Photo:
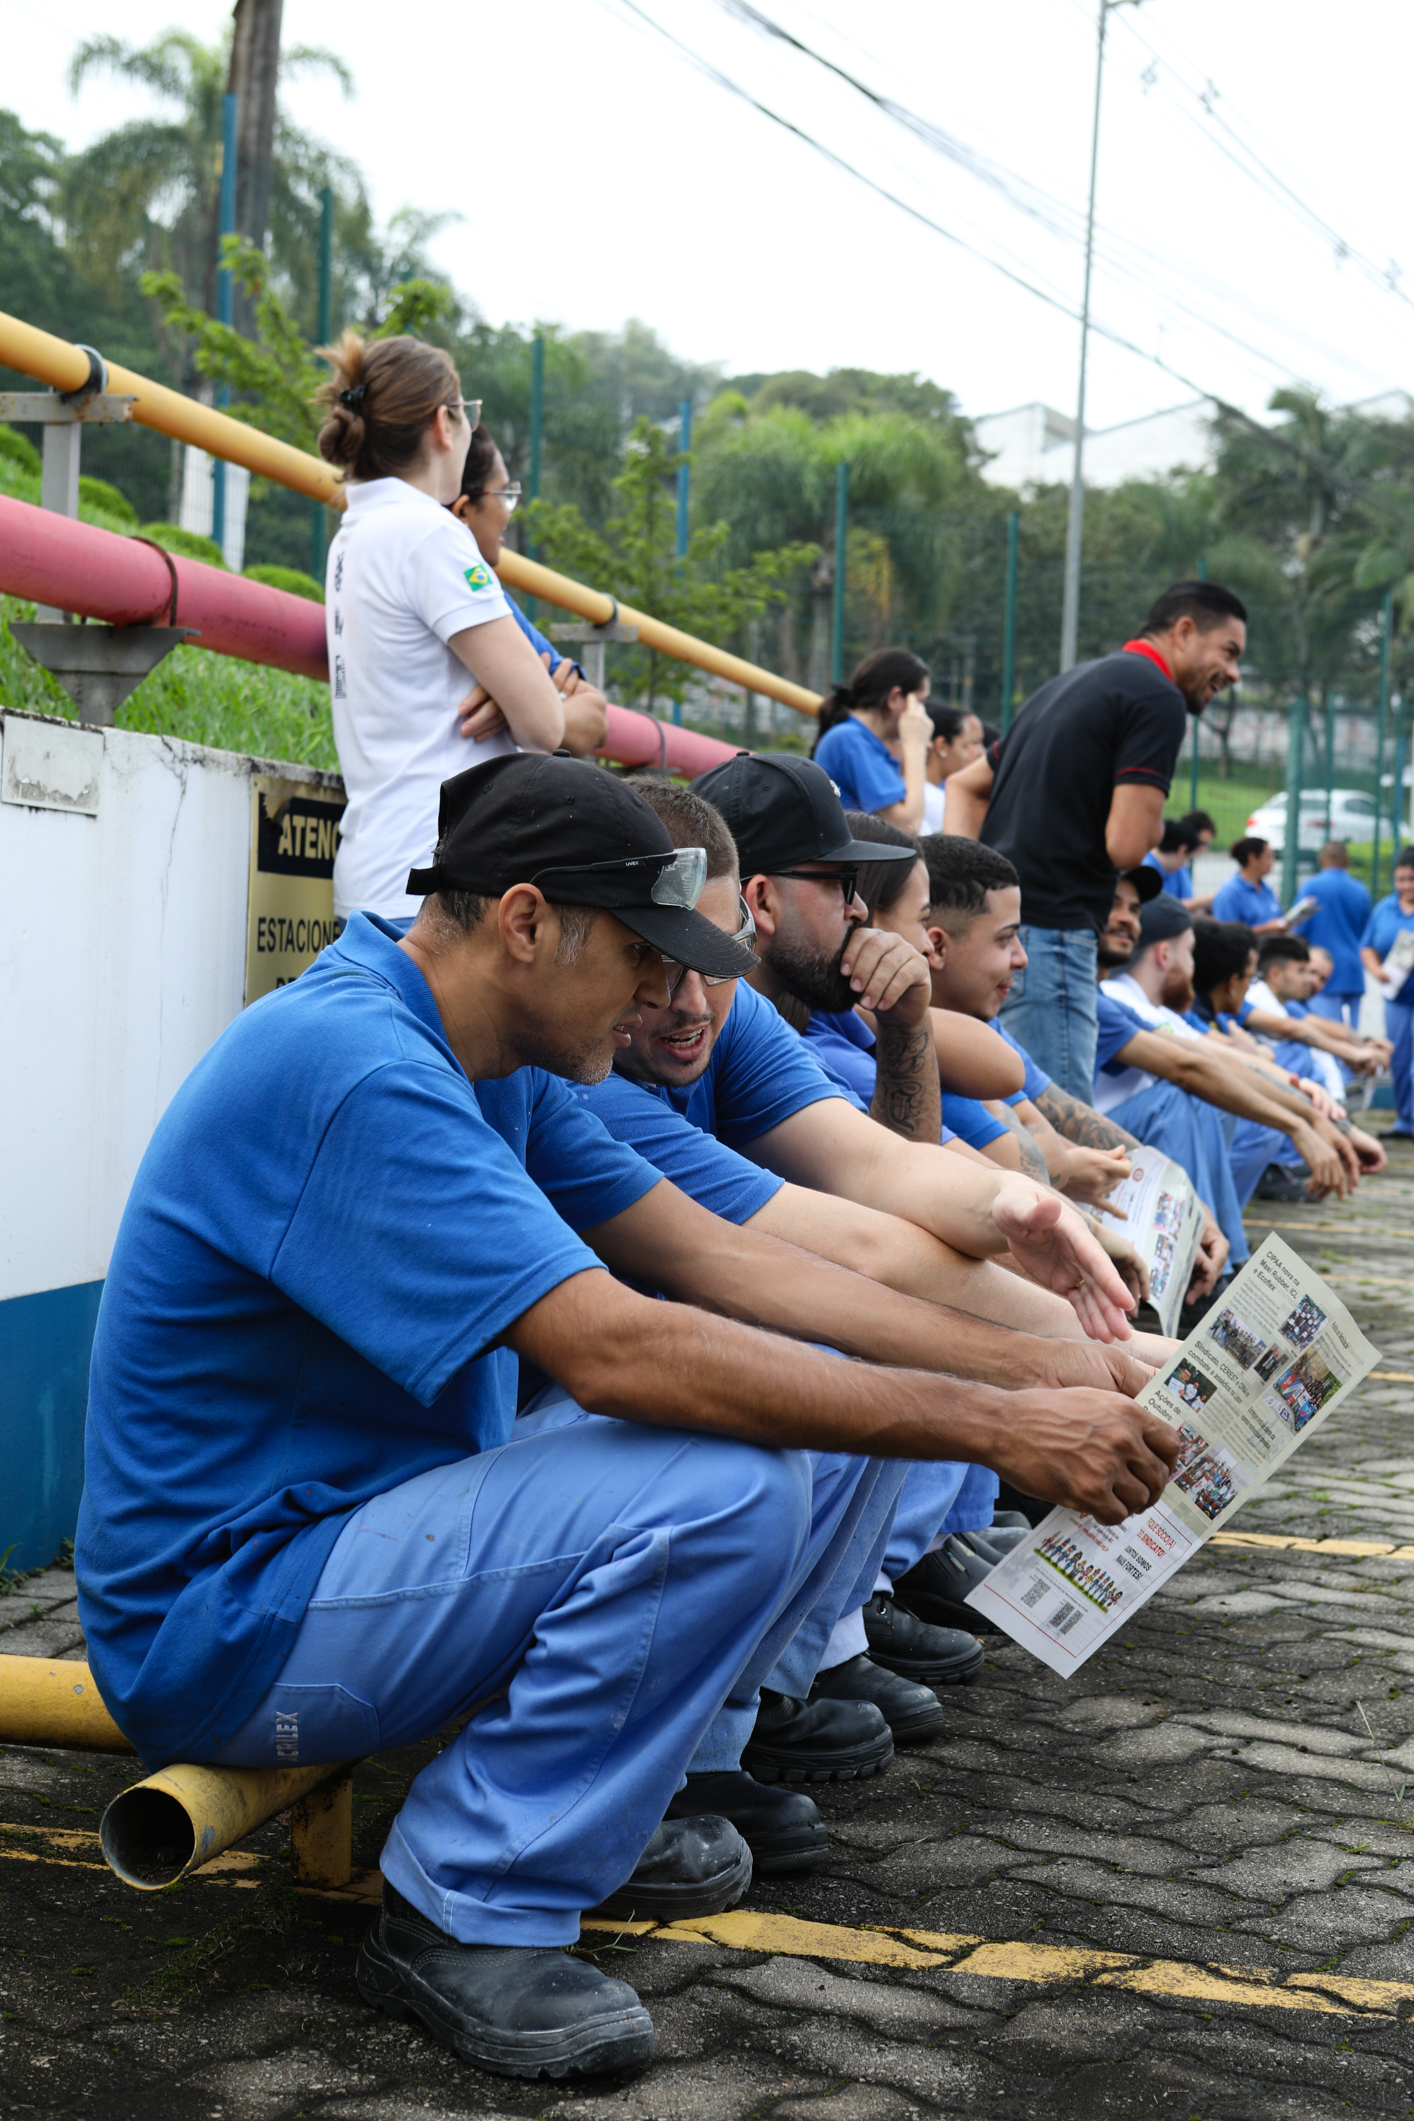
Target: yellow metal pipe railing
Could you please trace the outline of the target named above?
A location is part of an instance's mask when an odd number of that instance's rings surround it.
[[[133,420],[335,508],[344,506],[344,490],[332,465],[119,365],[109,365],[107,386],[111,393],[134,396]],[[641,644],[812,716],[817,715],[821,696],[654,618],[509,550],[503,550],[497,570],[507,584],[601,625],[617,620],[636,628]],[[90,378],[89,355],[80,348],[0,311],[0,363],[67,393],[81,390]]]

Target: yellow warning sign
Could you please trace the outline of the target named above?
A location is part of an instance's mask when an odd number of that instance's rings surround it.
[[[247,1005],[297,977],[334,938],[333,867],[344,800],[334,787],[259,774],[252,777],[252,817],[245,999]]]

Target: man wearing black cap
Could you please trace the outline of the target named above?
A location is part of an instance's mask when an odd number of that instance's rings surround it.
[[[417,1778],[383,1849],[384,1905],[357,1965],[362,1994],[486,2067],[521,2076],[623,2066],[651,2051],[652,2025],[630,1987],[562,1954],[586,1905],[730,1905],[751,1876],[744,1844],[722,1819],[659,1824],[700,1735],[727,1700],[750,1726],[758,1686],[846,1546],[858,1480],[850,1454],[993,1457],[1018,1483],[1118,1521],[1162,1492],[1177,1454],[1176,1433],[1116,1394],[1003,1394],[926,1374],[939,1332],[932,1309],[715,1221],[604,1132],[551,1070],[591,1083],[606,1074],[643,998],[667,997],[663,955],[712,975],[738,973],[750,955],[697,914],[701,850],[679,850],[634,792],[588,763],[516,754],[446,784],[435,865],[409,882],[427,901],[409,935],[361,914],[303,977],[244,1012],[187,1079],[154,1133],[119,1229],[95,1338],[76,1567],[89,1655],[104,1699],[145,1760],[250,1765],[333,1763],[425,1736],[489,1696],[497,1697]],[[839,1360],[699,1308],[649,1300],[601,1270],[604,1263],[670,1293],[868,1355],[887,1343],[914,1371]],[[516,1355],[556,1379],[513,1433]]]

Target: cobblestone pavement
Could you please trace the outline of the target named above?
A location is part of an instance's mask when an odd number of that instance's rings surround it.
[[[124,1761],[6,1747],[0,1763],[0,2112],[192,2121],[414,2121],[414,2117],[548,2115],[559,2121],[689,2121],[892,2121],[913,2115],[1074,2117],[1074,2121],[1334,2121],[1349,2114],[1414,2115],[1414,1742],[1414,1560],[1275,1546],[1213,1546],[1073,1681],[1059,1682],[1013,1646],[997,1647],[981,1684],[950,1696],[947,1738],[901,1756],[878,1782],[824,1794],[832,1861],[814,1879],[767,1882],[747,1898],[768,1948],[742,1949],[743,1921],[688,1940],[586,1932],[586,1945],[638,1986],[657,2022],[657,2058],[642,2076],[575,2087],[522,2085],[468,2071],[422,2036],[366,2012],[351,1979],[366,1906],[292,1890],[278,1823],[245,1844],[265,1860],[239,1882],[198,1879],[166,1894],[135,1895],[103,1869],[91,1840],[103,1803],[133,1775]],[[1235,1522],[1279,1540],[1414,1543],[1414,1450],[1408,1381],[1372,1381]],[[1348,1205],[1273,1209],[1271,1223],[1328,1277],[1381,1351],[1380,1370],[1414,1374],[1408,1231],[1414,1218],[1414,1150],[1397,1145],[1391,1172]],[[48,1656],[81,1655],[71,1576],[55,1570],[0,1599],[0,1650]],[[391,1813],[424,1748],[367,1762],[357,1772],[356,1862],[373,1866]]]

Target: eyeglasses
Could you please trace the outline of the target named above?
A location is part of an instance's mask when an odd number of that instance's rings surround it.
[[[478,501],[496,499],[502,502],[508,516],[514,513],[522,494],[521,482],[511,482],[502,488],[486,489],[477,497]]]
[[[474,428],[480,424],[483,401],[460,399],[445,402],[448,412],[461,410],[466,412],[470,426]]]
[[[739,895],[738,908],[741,924],[731,939],[734,944],[749,947],[755,942],[756,928],[752,914],[743,896]],[[662,963],[670,998],[685,975],[686,968],[679,962],[664,958]],[[714,987],[737,975],[710,975],[702,974],[704,986]]]
[[[844,904],[847,910],[856,895],[859,873],[857,868],[827,871],[796,869],[778,870],[771,873],[779,876],[827,885],[838,883],[842,888]]]

